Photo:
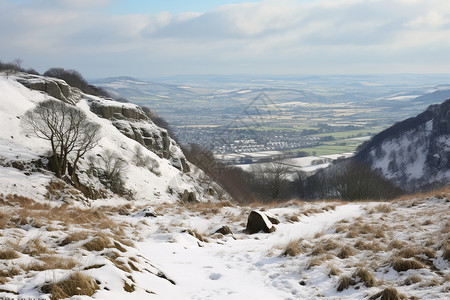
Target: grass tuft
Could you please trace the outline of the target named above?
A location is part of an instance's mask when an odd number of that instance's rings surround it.
[[[387,288],[386,288],[382,291],[374,295],[369,298],[371,300],[397,300],[406,299],[406,295],[405,297],[404,295],[399,293],[395,288],[389,287]]]
[[[16,251],[11,249],[6,249],[8,250],[1,250],[0,253],[0,259],[5,260],[7,260],[16,259],[20,257]]]
[[[391,264],[394,270],[398,272],[406,271],[412,269],[421,269],[426,267],[421,263],[413,259],[405,259],[398,257],[394,257],[392,260]]]
[[[75,272],[70,275],[67,279],[54,283],[47,284],[41,287],[41,292],[51,294],[51,299],[53,300],[69,298],[76,295],[81,295],[92,296],[99,288],[99,287],[93,278],[84,274],[80,272]]]

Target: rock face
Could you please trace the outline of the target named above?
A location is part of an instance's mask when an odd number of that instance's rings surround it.
[[[64,81],[59,79],[47,77],[38,76],[29,74],[23,74],[16,80],[30,89],[44,92],[53,97],[60,100],[73,105],[81,100],[82,94],[80,90],[76,88],[71,87]]]
[[[173,166],[185,172],[189,172],[189,166],[181,150],[174,140],[170,138],[167,131],[155,125],[147,116],[141,108],[136,105],[118,102],[111,99],[102,99],[97,97],[88,99],[92,111],[101,117],[111,120],[113,125],[122,133],[129,138],[135,140],[139,143],[155,153],[162,158],[168,159]]]
[[[450,183],[450,99],[440,104],[431,106],[425,111],[417,116],[398,123],[376,135],[360,149],[353,159],[365,162],[387,179],[392,181],[396,186],[410,191],[433,188]]]
[[[257,233],[262,231],[266,233],[270,233],[275,231],[275,228],[272,223],[267,216],[263,213],[259,211],[253,210],[249,215],[246,228],[245,231],[246,233],[251,234]]]

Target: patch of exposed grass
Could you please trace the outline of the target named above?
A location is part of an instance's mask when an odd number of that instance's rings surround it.
[[[406,296],[402,294],[399,293],[395,288],[391,287],[388,287],[383,290],[375,294],[368,299],[373,300],[397,300],[406,299]]]
[[[415,274],[411,274],[413,275],[410,275],[405,279],[403,283],[404,285],[408,285],[408,286],[413,284],[418,283],[422,281],[422,279],[419,275]]]
[[[364,268],[359,268],[353,273],[352,278],[356,281],[362,281],[366,287],[372,287],[377,285],[377,282],[374,276],[368,269]]]
[[[53,300],[69,298],[76,295],[81,295],[92,296],[99,288],[95,280],[91,277],[84,274],[80,272],[73,273],[67,278],[58,282],[54,283],[47,284],[41,287],[41,292],[51,294],[51,299]]]
[[[344,245],[340,250],[337,255],[338,258],[343,259],[347,258],[351,256],[355,255],[355,251],[353,247],[346,245]]]
[[[338,292],[342,292],[344,290],[349,288],[350,286],[355,284],[355,282],[351,277],[347,276],[341,276],[339,279],[337,289]]]
[[[110,238],[109,238],[105,235],[100,235],[96,237],[85,243],[84,243],[82,247],[88,251],[101,251],[105,249],[105,248],[109,248],[112,244]]]
[[[395,257],[391,259],[391,265],[395,271],[399,272],[406,271],[412,269],[421,269],[426,267],[421,263],[414,259],[404,259],[399,257]]]
[[[15,250],[11,249],[7,249],[3,250],[0,250],[0,259],[5,260],[7,260],[16,259],[20,257],[18,253]]]
[[[303,239],[295,239],[297,240],[292,240],[286,245],[285,249],[282,254],[284,256],[290,256],[294,257],[300,255],[298,254],[304,253],[306,249],[305,248],[302,244]]]

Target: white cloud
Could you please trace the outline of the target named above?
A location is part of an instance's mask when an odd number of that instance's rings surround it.
[[[175,15],[166,13],[112,16],[103,11],[110,1],[106,0],[89,1],[85,0],[73,1],[40,0],[25,2],[30,5],[13,4],[9,1],[0,0],[0,40],[9,42],[2,46],[1,59],[23,58],[26,64],[36,67],[49,67],[57,65],[74,67],[93,76],[106,76],[115,67],[118,73],[140,76],[173,73],[222,73],[285,72],[289,73],[336,72],[368,73],[368,66],[374,66],[387,72],[403,72],[389,68],[399,60],[409,70],[424,71],[428,61],[439,72],[450,69],[450,62],[446,55],[450,49],[450,27],[448,21],[450,14],[450,1],[428,0],[319,0],[315,1],[271,0],[222,6],[205,13],[186,13]],[[435,66],[436,57],[440,57],[441,63]],[[97,9],[91,9],[91,3]]]

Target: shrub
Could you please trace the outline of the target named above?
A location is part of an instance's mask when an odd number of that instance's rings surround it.
[[[154,159],[149,156],[145,155],[142,150],[143,146],[137,144],[134,150],[133,160],[136,166],[140,167],[144,167],[156,175],[160,176],[161,174],[159,167],[160,166],[157,160]]]
[[[99,178],[102,184],[103,184],[113,192],[120,195],[126,195],[130,192],[126,189],[125,184],[124,175],[126,171],[127,167],[126,161],[117,154],[109,150],[105,150],[105,151],[96,157],[91,157],[91,169],[93,174]]]
[[[372,287],[376,285],[378,283],[377,282],[374,276],[371,272],[364,268],[359,268],[353,273],[352,277],[356,280],[354,281],[360,281],[357,279],[359,279],[363,282],[366,287]]]

